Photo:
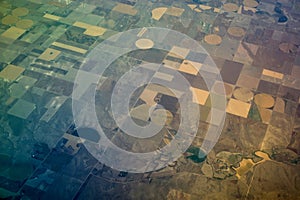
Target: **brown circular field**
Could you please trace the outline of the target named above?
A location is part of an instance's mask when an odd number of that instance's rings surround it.
[[[229,35],[236,37],[241,37],[245,35],[245,30],[243,28],[239,27],[229,27],[228,30]]]
[[[247,102],[251,101],[253,98],[253,92],[250,90],[246,88],[239,88],[234,91],[233,96],[237,99],[242,101]]]
[[[31,28],[33,25],[33,21],[28,19],[25,19],[21,20],[16,23],[16,27],[20,28],[25,29]]]
[[[218,35],[214,34],[210,34],[210,35],[205,36],[204,41],[209,44],[212,45],[217,45],[221,43],[222,42],[222,38]]]
[[[2,24],[9,25],[15,24],[18,20],[18,17],[10,15],[8,15],[2,19]]]
[[[15,16],[26,16],[29,12],[30,11],[26,8],[22,7],[18,8],[17,8],[12,11],[12,14]]]
[[[255,94],[254,101],[258,106],[265,108],[270,108],[274,106],[275,102],[274,98],[270,95],[266,94],[257,94],[256,96]]]
[[[258,2],[254,0],[244,0],[243,4],[245,5],[243,6],[254,8],[258,6]]]
[[[233,12],[238,10],[239,8],[240,7],[236,4],[232,3],[227,3],[223,5],[223,7],[224,11],[229,12]]]

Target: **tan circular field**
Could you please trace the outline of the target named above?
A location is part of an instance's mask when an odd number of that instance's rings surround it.
[[[258,106],[265,108],[270,108],[274,106],[275,102],[274,98],[270,95],[266,94],[257,94],[256,96],[255,94],[254,101]]]
[[[222,42],[222,38],[218,35],[214,34],[209,34],[211,35],[207,35],[204,37],[204,41],[209,44],[212,45],[217,45],[221,43]]]
[[[16,27],[20,28],[25,29],[31,28],[33,25],[33,21],[28,19],[25,19],[21,20],[16,23]]]
[[[254,8],[258,6],[258,2],[254,0],[244,0],[243,4],[245,5],[243,6]]]
[[[234,97],[239,100],[246,102],[248,102],[252,100],[254,95],[252,91],[246,88],[239,88],[235,90],[233,94]]]
[[[137,40],[135,44],[137,48],[142,49],[150,49],[154,46],[154,42],[152,40],[148,39],[141,39]]]
[[[18,17],[10,15],[8,15],[2,19],[2,24],[9,25],[15,24],[19,19],[18,18]]]
[[[238,10],[239,8],[240,7],[236,4],[232,3],[227,3],[223,5],[223,7],[224,11],[229,12],[233,12]]]
[[[12,14],[15,16],[26,16],[29,12],[29,10],[28,9],[23,7],[21,7],[14,9],[12,12]]]
[[[236,37],[241,37],[245,35],[245,30],[243,28],[239,27],[229,27],[227,31],[229,34],[230,35]]]

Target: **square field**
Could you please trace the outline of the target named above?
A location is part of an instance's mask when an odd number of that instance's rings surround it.
[[[23,99],[19,99],[8,112],[8,114],[24,119],[28,119],[27,118],[32,112],[36,107],[35,104],[32,103],[24,100]]]
[[[3,78],[10,81],[14,81],[25,69],[24,68],[13,65],[8,65],[7,67],[3,69],[0,73],[0,78]]]

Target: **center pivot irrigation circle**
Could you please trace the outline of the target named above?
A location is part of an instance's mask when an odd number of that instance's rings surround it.
[[[132,51],[140,49],[154,49],[166,51],[172,54],[190,61],[191,67],[198,71],[198,75],[202,77],[209,91],[210,109],[210,113],[205,123],[209,125],[205,135],[201,139],[202,143],[200,148],[204,154],[208,153],[216,143],[221,133],[224,123],[225,117],[226,99],[224,85],[218,69],[211,58],[198,42],[183,34],[173,30],[163,28],[149,27],[150,28],[133,29],[114,35],[104,41],[94,48],[87,56],[85,61],[78,71],[77,74],[72,95],[72,109],[75,123],[80,137],[84,138],[84,131],[87,128],[95,129],[98,133],[100,138],[98,142],[91,142],[87,140],[82,141],[89,152],[102,163],[116,170],[137,173],[141,173],[158,170],[177,160],[186,151],[193,141],[197,134],[200,118],[199,106],[195,100],[196,97],[201,98],[203,97],[201,92],[198,94],[199,89],[192,87],[190,82],[180,73],[176,67],[170,66],[166,63],[157,64],[155,63],[145,63],[138,66],[134,66],[119,79],[113,90],[111,98],[111,111],[107,111],[113,118],[118,127],[123,133],[135,138],[150,138],[164,128],[164,123],[154,123],[150,121],[147,126],[139,126],[131,119],[130,112],[130,98],[135,91],[139,88],[146,85],[153,84],[169,89],[178,100],[180,107],[180,124],[177,132],[171,142],[163,147],[151,152],[138,153],[125,150],[116,145],[107,137],[99,123],[96,112],[96,106],[97,102],[95,100],[96,90],[101,82],[100,80],[105,70],[118,58]],[[168,80],[157,78],[157,74],[167,73],[172,78]],[[200,68],[196,62],[199,56],[204,58]],[[152,105],[152,109],[164,109],[163,105]],[[161,112],[162,121],[167,119],[165,113]],[[218,91],[212,90],[218,84]],[[198,96],[194,94],[194,88]],[[149,110],[149,115],[151,118],[151,113]]]

